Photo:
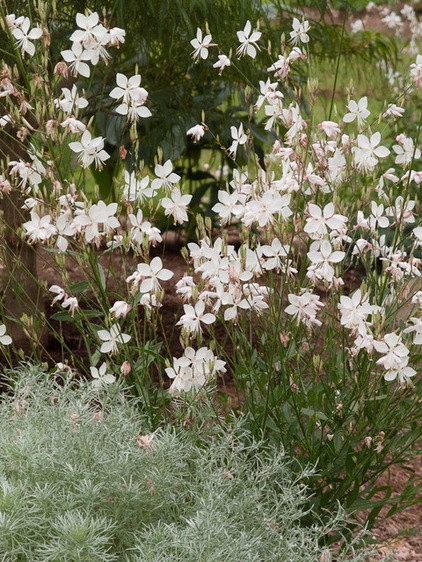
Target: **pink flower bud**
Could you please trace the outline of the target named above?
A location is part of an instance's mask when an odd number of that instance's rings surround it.
[[[131,371],[131,366],[129,362],[130,361],[125,360],[121,366],[120,371],[120,372],[123,378],[129,375]]]

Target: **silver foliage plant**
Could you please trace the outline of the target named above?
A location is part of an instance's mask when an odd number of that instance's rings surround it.
[[[301,527],[307,490],[292,474],[283,453],[264,448],[262,443],[255,442],[245,445],[241,426],[222,431],[217,424],[206,430],[202,427],[180,430],[167,426],[151,434],[133,401],[128,400],[123,391],[115,386],[100,390],[84,383],[55,382],[38,367],[28,366],[15,373],[16,381],[14,391],[0,402],[0,558],[9,561],[134,561],[250,561],[272,561],[329,560],[331,555],[319,545],[327,533],[340,529],[343,524],[341,512],[326,526]],[[366,560],[358,538],[350,550],[354,561]],[[349,560],[344,554],[336,560]]]

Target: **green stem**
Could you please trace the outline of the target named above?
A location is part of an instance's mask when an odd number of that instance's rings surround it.
[[[339,51],[336,64],[336,70],[335,74],[333,87],[330,108],[329,115],[328,119],[331,120],[333,110],[334,106],[334,102],[336,90],[339,71],[340,61],[342,53],[343,42],[345,31],[345,27],[348,11],[348,4],[347,2],[344,11],[344,15],[342,27],[342,31],[340,39]]]

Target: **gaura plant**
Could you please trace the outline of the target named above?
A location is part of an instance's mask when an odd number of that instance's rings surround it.
[[[9,108],[2,119],[4,133],[15,129],[27,157],[6,162],[0,177],[4,202],[14,193],[23,199],[15,208],[22,216],[21,238],[38,247],[40,259],[53,258],[62,280],[44,288],[57,311],[47,324],[66,352],[63,324],[72,324],[83,340],[87,359],[73,355],[57,369],[77,369],[93,376],[96,387],[124,378],[139,396],[152,422],[157,424],[171,400],[181,402],[184,417],[216,379],[228,371],[244,421],[254,435],[263,436],[297,458],[302,467],[311,463],[318,471],[310,480],[313,509],[321,515],[339,501],[352,513],[367,510],[370,525],[383,506],[389,504],[388,515],[416,500],[418,487],[412,483],[394,499],[388,485],[381,489],[376,479],[387,470],[406,461],[420,436],[419,420],[422,305],[420,248],[422,237],[415,194],[421,182],[419,137],[422,116],[415,102],[421,86],[421,54],[413,54],[400,93],[391,92],[379,116],[374,115],[369,97],[352,91],[343,105],[331,102],[327,115],[318,116],[318,90],[312,64],[312,27],[305,18],[293,18],[291,32],[281,37],[280,51],[268,48],[258,23],[247,20],[238,28],[231,51],[222,52],[205,23],[190,41],[192,59],[206,71],[223,73],[247,59],[253,65],[259,51],[269,58],[261,80],[248,91],[251,109],[273,140],[262,160],[254,156],[252,131],[245,120],[230,128],[231,141],[224,147],[202,114],[187,132],[196,142],[210,135],[235,167],[213,208],[221,232],[215,237],[209,221],[198,217],[198,239],[184,250],[190,271],[174,285],[183,307],[170,332],[162,323],[165,292],[171,288],[174,274],[154,248],[163,242],[164,233],[153,223],[160,212],[178,226],[187,222],[192,194],[187,193],[173,162],[158,152],[154,166],[125,170],[116,181],[119,199],[111,203],[85,196],[92,170],[106,168],[110,159],[105,138],[95,132],[95,124],[82,118],[87,102],[78,78],[90,78],[125,38],[124,29],[107,27],[96,12],[76,15],[77,28],[54,71],[51,84],[40,75],[50,76],[46,52],[35,48],[37,42],[52,40],[45,24],[28,23],[26,16],[1,14],[16,60],[16,67],[3,67],[0,93]],[[131,74],[116,73],[116,85],[107,93],[114,113],[126,117],[136,149],[139,145],[136,122],[152,116],[142,79],[136,67]],[[306,89],[310,113],[305,113],[300,102],[304,94],[290,87],[291,69],[300,65],[310,74]],[[66,265],[73,261],[85,279],[72,280]],[[180,334],[181,352],[172,354],[172,332]],[[239,240],[229,242],[226,227],[236,225]],[[351,270],[360,272],[354,283],[344,281]],[[5,325],[10,312],[3,301]],[[116,268],[111,256],[118,255],[120,266]]]

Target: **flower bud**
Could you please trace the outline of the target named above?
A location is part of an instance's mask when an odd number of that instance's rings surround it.
[[[54,69],[54,74],[60,76],[64,78],[68,78],[69,74],[69,70],[67,65],[65,62],[61,61],[62,62],[57,63]]]
[[[131,371],[131,366],[129,362],[130,361],[125,360],[121,366],[120,371],[120,372],[123,378],[129,375]]]

